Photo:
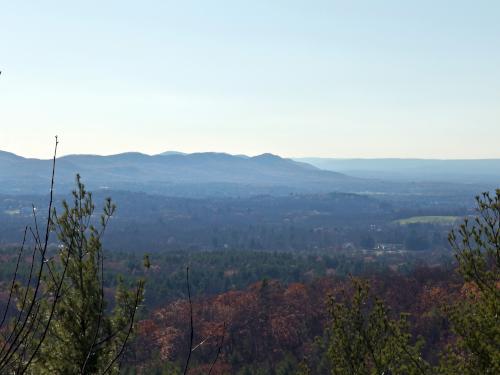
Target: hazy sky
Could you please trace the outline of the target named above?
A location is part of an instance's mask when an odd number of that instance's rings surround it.
[[[389,0],[299,1],[284,0],[248,1],[6,1],[0,1],[0,149],[27,156],[49,157],[54,134],[61,136],[61,154],[78,153],[108,154],[134,150],[152,154],[167,150],[194,151],[220,151],[251,154],[270,152],[286,156],[470,158],[500,157],[500,1]]]

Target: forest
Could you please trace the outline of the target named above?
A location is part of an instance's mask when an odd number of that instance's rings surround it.
[[[448,194],[375,197],[361,194],[333,193],[308,195],[296,194],[282,197],[270,195],[234,198],[205,198],[193,199],[128,192],[96,191],[94,197],[96,202],[103,202],[108,196],[112,196],[117,208],[106,236],[103,240],[108,249],[115,251],[159,253],[175,251],[250,250],[283,251],[295,252],[299,251],[339,250],[346,247],[371,250],[382,244],[392,244],[403,250],[430,250],[449,249],[446,235],[457,220],[473,212],[473,198]],[[33,204],[41,216],[47,215],[45,204],[47,195],[0,195],[0,246],[19,243],[24,226],[31,224]],[[57,208],[61,208],[62,201],[72,198],[65,195],[56,195],[53,200]],[[449,220],[435,221],[432,217],[442,217]]]
[[[479,194],[474,200],[441,192],[423,195],[330,193],[189,198],[124,191],[88,191],[79,174],[71,195],[55,194],[55,152],[49,195],[1,195],[0,306],[3,312],[0,327],[0,374],[235,374],[239,375],[380,374],[497,374],[500,370],[500,326],[498,322],[500,295],[500,190]]]
[[[499,306],[500,228],[500,190],[477,196],[475,210],[450,211],[441,207],[433,212],[411,209],[405,212],[405,223],[398,222],[399,212],[390,205],[355,195],[318,197],[291,197],[296,204],[294,224],[275,224],[282,221],[280,206],[285,199],[266,198],[262,208],[253,210],[230,230],[212,229],[206,248],[175,249],[159,252],[103,250],[108,226],[124,224],[112,219],[118,209],[111,199],[106,200],[98,223],[93,198],[78,177],[72,201],[63,201],[57,209],[49,204],[45,242],[40,231],[36,209],[30,214],[35,226],[25,228],[22,248],[5,244],[1,251],[1,299],[4,317],[0,363],[2,373],[23,374],[68,373],[180,374],[496,374],[500,369],[498,310]],[[315,214],[303,218],[301,211],[332,205],[341,211],[357,204],[367,230],[358,230],[347,212],[345,222],[337,222],[336,216],[318,219]],[[215,228],[233,221],[230,215],[249,208],[244,201],[228,205]],[[327,236],[317,226],[320,221],[336,228],[335,235]],[[258,226],[247,226],[252,214],[267,218]],[[266,249],[249,244],[256,238],[266,244]],[[301,246],[314,238],[320,242],[314,247]],[[52,231],[57,232],[57,243],[48,240]],[[29,244],[33,246],[32,255],[22,249]],[[26,240],[28,228],[34,238]],[[219,240],[230,245],[219,248]],[[467,215],[461,219],[456,216],[465,211]],[[200,210],[216,209],[208,205]]]

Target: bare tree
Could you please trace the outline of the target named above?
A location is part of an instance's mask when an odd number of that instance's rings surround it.
[[[49,293],[45,293],[41,287],[43,280],[50,269],[47,258],[51,228],[51,219],[50,214],[53,208],[54,198],[54,186],[58,139],[56,135],[53,157],[48,211],[45,230],[41,233],[37,224],[36,210],[33,208],[34,227],[29,226],[25,228],[22,244],[18,254],[14,273],[10,285],[7,302],[0,323],[0,374],[25,374],[45,339],[54,315],[55,309],[61,298],[61,291],[63,278],[54,281],[55,288]],[[20,268],[23,257],[30,253],[30,264],[26,283],[23,288],[19,288],[20,280]],[[42,301],[48,304],[48,316],[42,316],[39,311]],[[7,318],[12,307],[16,300],[18,311],[11,320]],[[28,235],[32,237],[32,250],[26,251]],[[65,274],[67,262],[63,263],[63,275]]]

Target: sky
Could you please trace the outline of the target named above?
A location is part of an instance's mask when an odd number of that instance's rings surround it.
[[[50,158],[54,134],[60,136],[60,154],[111,154],[133,150],[153,155],[170,149],[187,152],[214,151],[253,155],[268,152],[289,157],[309,156],[334,157],[500,158],[500,1],[423,0],[321,1],[266,0],[232,1],[12,1],[0,0],[0,150],[38,158]]]

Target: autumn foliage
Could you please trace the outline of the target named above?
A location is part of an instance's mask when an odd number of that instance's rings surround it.
[[[321,350],[316,339],[323,336],[330,321],[328,296],[342,298],[347,290],[352,290],[349,279],[322,278],[308,284],[295,283],[286,285],[274,280],[259,282],[242,291],[231,291],[209,298],[194,300],[195,344],[191,374],[206,374],[224,335],[220,357],[211,374],[257,373],[256,366],[267,371],[285,366],[292,361],[291,367],[296,368],[301,361],[315,358]],[[401,312],[407,312],[413,328],[413,335],[427,337],[423,351],[431,362],[439,348],[444,347],[450,338],[447,320],[443,313],[443,306],[448,301],[461,295],[460,285],[453,272],[440,269],[419,269],[409,276],[391,274],[371,279],[372,290],[390,307],[395,317]],[[189,319],[189,306],[187,301],[179,300],[153,312],[152,317],[139,322],[138,337],[133,347],[134,357],[127,357],[128,364],[139,369],[139,373],[146,374],[168,362],[181,364],[185,358],[188,345]]]

